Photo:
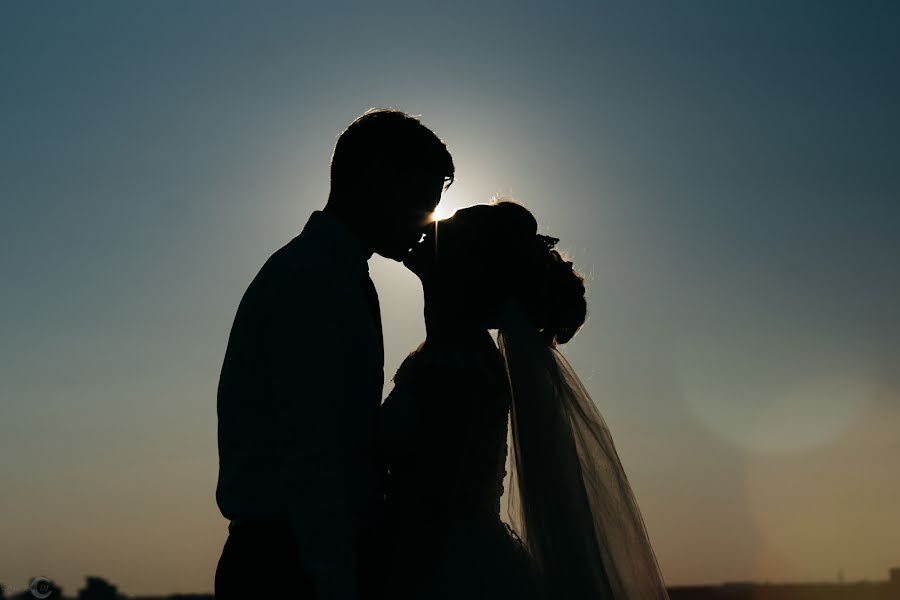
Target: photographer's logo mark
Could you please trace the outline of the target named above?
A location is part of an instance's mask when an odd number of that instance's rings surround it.
[[[31,582],[30,591],[33,596],[41,600],[48,598],[51,594],[53,590],[49,579],[45,577],[37,577]]]

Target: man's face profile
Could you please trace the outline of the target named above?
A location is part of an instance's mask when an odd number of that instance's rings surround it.
[[[385,204],[391,207],[384,215],[379,246],[375,248],[376,252],[384,257],[399,261],[403,260],[410,249],[418,242],[432,218],[433,213],[439,203],[444,186],[444,178],[417,172],[412,172],[398,178],[385,189]]]

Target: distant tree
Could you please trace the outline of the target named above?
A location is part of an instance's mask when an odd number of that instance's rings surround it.
[[[118,593],[116,586],[111,584],[102,578],[93,576],[87,576],[85,587],[79,591],[77,598],[80,600],[118,600],[123,597]]]

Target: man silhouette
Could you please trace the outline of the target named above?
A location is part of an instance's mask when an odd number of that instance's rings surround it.
[[[243,296],[232,327],[220,377],[217,397],[219,470],[216,500],[222,515],[230,521],[229,534],[215,573],[216,599],[302,598],[357,599],[372,586],[374,557],[383,500],[383,472],[375,446],[375,428],[383,387],[383,345],[377,296],[366,265],[373,252],[400,262],[421,236],[445,188],[453,182],[454,164],[445,144],[416,118],[396,110],[373,109],[358,117],[338,138],[331,161],[331,188],[325,209],[312,214],[302,232],[268,259]]]

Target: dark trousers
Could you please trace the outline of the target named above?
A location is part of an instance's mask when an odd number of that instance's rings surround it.
[[[229,525],[229,534],[217,566],[215,577],[215,600],[247,600],[262,599],[297,600],[314,600],[315,596],[312,579],[301,569],[296,544],[287,522],[242,522]]]

